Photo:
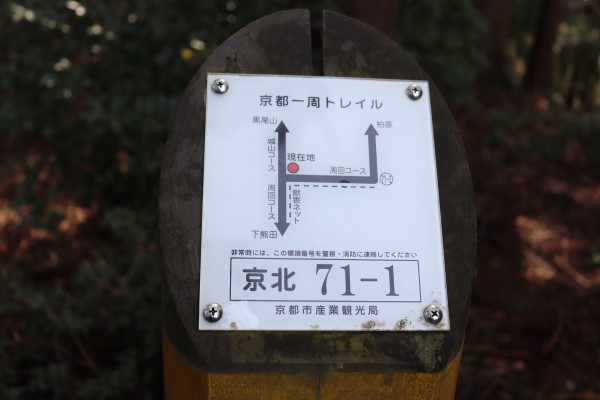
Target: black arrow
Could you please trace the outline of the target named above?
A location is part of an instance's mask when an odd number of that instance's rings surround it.
[[[372,184],[378,182],[377,163],[376,140],[378,133],[371,123],[365,133],[368,138],[369,170],[369,176],[345,176],[341,180],[339,175],[298,175],[286,173],[286,135],[289,131],[282,120],[275,130],[278,134],[278,220],[275,224],[282,237],[290,225],[287,221],[286,214],[286,207],[287,203],[286,198],[286,186],[287,182],[312,182],[335,183],[365,183]]]
[[[332,183],[365,183],[372,184],[378,182],[377,163],[376,140],[378,133],[371,123],[364,134],[369,137],[368,138],[369,167],[370,171],[368,176],[350,176],[330,175],[306,175],[286,174],[285,178],[287,182],[309,182]],[[285,160],[283,160],[284,164],[284,169],[285,167]],[[285,175],[285,169],[283,171]]]
[[[286,196],[286,135],[289,131],[283,121],[282,121],[275,130],[278,134],[278,210],[278,220],[275,224],[282,237],[290,225],[287,221],[286,216],[286,203],[287,205]]]
[[[375,129],[371,123],[365,133],[368,137],[369,164],[370,174],[368,183],[376,183],[378,180],[377,162],[376,141],[376,136],[378,136],[378,133]]]

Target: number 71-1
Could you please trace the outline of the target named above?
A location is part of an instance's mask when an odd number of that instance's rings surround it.
[[[332,268],[333,268],[333,264],[316,264],[316,274],[318,275],[320,270],[325,270],[326,272],[322,285],[321,290],[322,295],[327,295],[327,284],[328,278]],[[345,292],[341,294],[344,296],[355,296],[351,289],[351,269],[350,265],[346,265],[346,266],[339,267],[344,270],[345,280]],[[395,290],[394,273],[394,267],[392,264],[384,269],[388,271],[389,294],[388,292],[385,296],[398,296]]]

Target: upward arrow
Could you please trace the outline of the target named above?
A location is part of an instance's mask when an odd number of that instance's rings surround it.
[[[286,144],[286,134],[290,132],[282,120],[275,130],[278,134],[278,219],[275,224],[282,237],[290,225],[287,221],[287,198],[287,182],[317,182],[324,183],[328,182],[335,183],[363,183],[374,184],[378,182],[377,156],[376,145],[376,136],[379,135],[371,123],[364,134],[368,137],[369,176],[346,176],[342,177],[338,175],[310,175],[292,174],[288,175],[286,172],[286,159],[287,155]]]
[[[286,196],[286,135],[289,131],[282,120],[275,130],[278,134],[278,187],[278,220],[275,224],[282,237],[290,225],[287,221],[286,216],[286,203],[287,205]]]
[[[377,156],[376,147],[376,137],[378,133],[371,123],[364,134],[368,137],[369,175],[361,175],[357,176],[349,175],[314,175],[292,174],[286,174],[284,169],[282,169],[284,176],[286,182],[307,182],[330,183],[357,183],[374,184],[378,182]],[[284,164],[285,169],[285,160],[283,160]],[[279,177],[281,180],[281,175]]]
[[[378,179],[377,167],[376,144],[376,136],[378,136],[378,132],[375,129],[371,123],[365,133],[368,137],[369,166],[370,172],[370,178],[371,178],[369,183],[376,183]]]

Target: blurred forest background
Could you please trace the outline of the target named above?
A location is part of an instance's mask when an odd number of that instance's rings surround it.
[[[269,13],[290,8],[334,9],[367,21],[397,40],[430,74],[451,106],[466,146],[474,180],[479,229],[477,272],[457,392],[457,399],[600,399],[600,2],[596,0],[454,0],[351,1],[231,0],[6,0],[0,4],[0,399],[162,399],[160,345],[160,262],[157,240],[157,188],[163,147],[181,94],[202,62],[227,37],[250,22]]]

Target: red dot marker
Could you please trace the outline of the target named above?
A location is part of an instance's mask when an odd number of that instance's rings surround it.
[[[297,173],[299,170],[299,165],[297,163],[291,162],[293,163],[288,164],[287,169],[290,173]]]

